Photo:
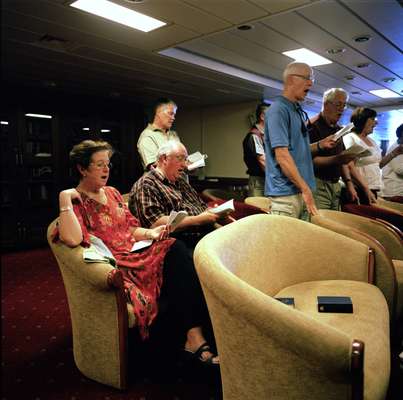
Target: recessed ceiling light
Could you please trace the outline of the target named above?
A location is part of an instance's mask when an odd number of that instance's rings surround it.
[[[327,52],[327,53],[332,55],[342,53],[346,51],[346,49],[344,48],[331,48],[325,51]]]
[[[30,117],[39,118],[50,119],[53,117],[50,115],[39,114],[31,113],[26,113],[25,116]]]
[[[88,131],[91,129],[87,127],[85,127],[81,129],[84,131]]]
[[[112,131],[109,129],[101,129],[101,133],[108,133]]]
[[[389,83],[392,82],[396,80],[396,78],[392,77],[387,77],[389,78],[385,78],[384,77],[383,82]]]
[[[377,90],[370,90],[369,92],[375,95],[376,96],[383,98],[395,98],[400,97],[400,95],[388,89],[381,89]]]
[[[356,78],[352,75],[348,75],[344,77],[346,78],[344,79],[349,80],[353,80]]]
[[[362,68],[366,68],[370,66],[370,63],[366,62],[367,63],[361,63],[356,65],[356,67],[362,69]]]
[[[3,125],[9,125],[9,122],[7,121],[0,121],[0,124]]]
[[[251,25],[244,24],[246,25],[241,25],[237,27],[238,30],[245,31],[253,29],[253,26]]]
[[[361,92],[357,91],[352,91],[351,94],[356,95],[361,95]]]
[[[332,63],[333,62],[305,48],[300,48],[302,49],[299,49],[288,51],[281,53],[293,59],[298,62],[303,62],[309,65],[310,66],[315,66],[324,65]]]
[[[373,38],[369,35],[361,35],[354,38],[355,43],[356,42],[361,43],[366,42],[372,39]]]
[[[119,5],[107,0],[75,0],[70,6],[99,16],[144,32],[148,32],[165,25],[166,23]]]

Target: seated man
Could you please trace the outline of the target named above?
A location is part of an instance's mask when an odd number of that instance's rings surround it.
[[[190,186],[185,177],[184,172],[186,168],[188,155],[185,146],[178,141],[170,140],[159,148],[156,166],[146,173],[133,185],[129,199],[129,207],[131,211],[141,222],[142,226],[149,228],[165,225],[172,210],[179,211],[184,210],[189,214],[177,227],[172,235],[183,240],[189,248],[193,248],[204,235],[214,229],[214,223],[221,217],[208,211],[208,207],[201,199],[195,190]]]

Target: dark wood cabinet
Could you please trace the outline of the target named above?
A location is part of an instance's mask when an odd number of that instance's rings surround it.
[[[142,173],[142,168],[136,153],[136,145],[137,139],[145,124],[142,106],[134,104],[111,104],[108,100],[100,101],[60,96],[49,97],[45,93],[26,96],[23,102],[18,94],[12,91],[10,106],[0,112],[1,189],[0,202],[1,216],[0,243],[3,250],[24,248],[46,244],[46,231],[49,224],[58,214],[58,193],[64,189],[77,186],[69,161],[69,153],[74,145],[86,139],[102,139],[110,142],[116,151],[112,159],[113,166],[108,184],[115,187],[123,193],[127,192]]]
[[[32,244],[37,245],[44,242],[44,237],[50,216],[55,212],[55,199],[56,179],[55,156],[57,121],[56,116],[51,114],[27,115],[29,110],[20,109],[3,113],[1,121],[2,182],[1,209],[2,218],[1,239],[2,247],[9,248],[27,247]]]

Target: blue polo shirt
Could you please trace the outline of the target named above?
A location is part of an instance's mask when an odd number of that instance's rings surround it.
[[[291,156],[293,159],[300,174],[304,180],[312,190],[316,189],[310,145],[309,136],[307,132],[303,133],[302,124],[305,123],[302,116],[297,110],[298,104],[290,101],[283,96],[278,96],[268,109],[265,115],[265,133],[266,163],[265,195],[272,196],[285,196],[300,193],[300,191],[283,173],[274,155],[274,149],[278,147],[287,147]]]

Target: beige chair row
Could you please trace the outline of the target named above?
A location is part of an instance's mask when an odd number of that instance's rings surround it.
[[[270,215],[253,215],[211,233],[201,240],[195,250],[195,263],[211,316],[220,357],[224,400],[307,399],[363,399],[372,400],[385,398],[388,386],[390,370],[389,314],[388,305],[381,290],[369,281],[373,275],[373,261],[370,248],[365,244],[309,223],[286,217]],[[351,296],[354,310],[353,314],[327,313],[318,312],[316,298],[320,296]],[[295,302],[295,308],[282,304],[275,297],[293,297]]]
[[[380,197],[378,197],[376,206],[388,209],[392,211],[398,212],[403,215],[403,204],[386,200]]]
[[[382,291],[387,301],[390,310],[392,326],[402,323],[403,317],[403,245],[401,237],[389,224],[353,214],[328,210],[320,210],[319,215],[312,218],[313,223],[359,241],[366,244],[375,251],[375,265],[374,282]]]

